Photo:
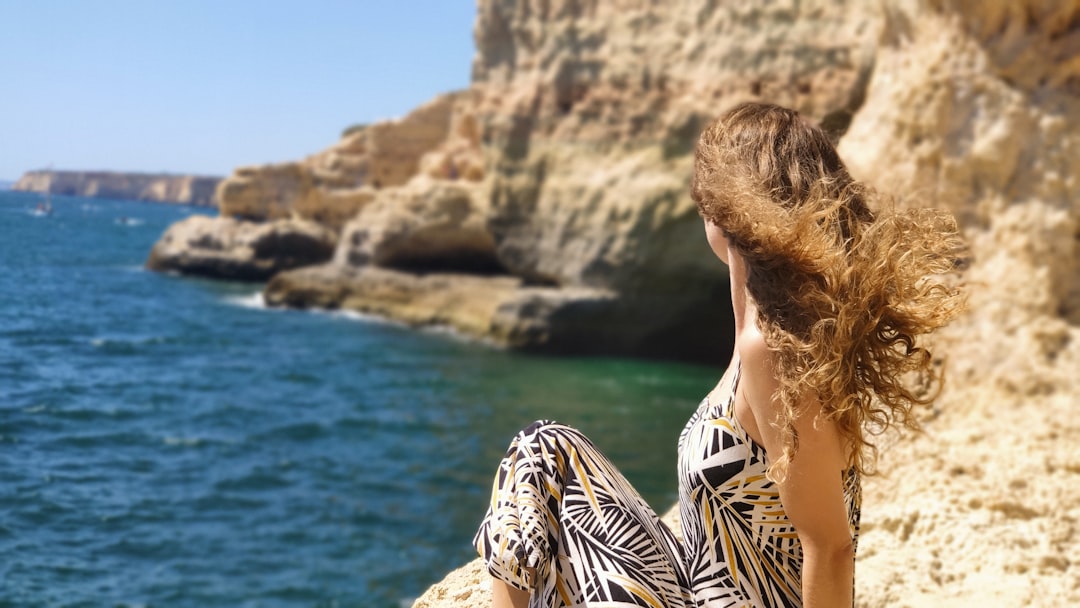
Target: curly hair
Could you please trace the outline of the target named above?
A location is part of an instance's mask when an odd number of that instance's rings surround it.
[[[890,200],[851,178],[827,134],[791,110],[768,104],[744,103],[730,110],[706,128],[697,144],[692,194],[704,219],[717,225],[747,263],[747,293],[757,305],[757,325],[774,358],[779,388],[773,398],[779,406],[777,425],[784,451],[769,466],[770,478],[782,479],[800,443],[793,424],[800,404],[810,397],[821,403],[821,415],[835,423],[848,448],[849,464],[860,473],[872,472],[878,453],[873,439],[891,427],[921,428],[913,408],[931,403],[941,389],[941,372],[918,338],[943,326],[963,309],[964,299],[958,283],[947,279],[965,262],[966,248],[954,218],[947,212],[929,209],[883,212]]]

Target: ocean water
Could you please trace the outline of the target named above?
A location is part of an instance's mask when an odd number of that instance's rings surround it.
[[[473,556],[470,539],[484,511],[497,461],[516,430],[541,417],[577,425],[594,439],[659,511],[675,502],[675,442],[681,426],[721,371],[699,366],[615,359],[555,359],[512,354],[437,331],[417,331],[353,314],[271,310],[260,305],[257,285],[208,281],[146,272],[141,266],[151,246],[169,224],[202,209],[57,196],[51,217],[31,214],[39,195],[0,191],[0,606],[406,606],[429,585]]]

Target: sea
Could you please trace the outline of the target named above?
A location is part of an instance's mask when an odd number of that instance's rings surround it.
[[[74,197],[52,197],[52,214],[34,214],[41,194],[0,191],[0,606],[405,607],[448,572],[476,556],[470,542],[486,508],[497,464],[516,431],[537,419],[555,419],[583,429],[660,512],[676,502],[675,443],[684,422],[723,371],[714,367],[617,358],[551,358],[511,353],[443,330],[417,330],[368,316],[343,312],[280,310],[263,306],[259,284],[216,281],[148,272],[142,266],[153,244],[170,224],[210,209]]]

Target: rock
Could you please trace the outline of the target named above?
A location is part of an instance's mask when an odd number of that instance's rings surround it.
[[[491,578],[482,560],[478,558],[449,573],[443,580],[429,588],[425,593],[412,604],[413,608],[459,608],[467,606],[488,607],[492,605],[491,586]]]
[[[479,197],[476,189],[463,183],[418,179],[403,187],[381,191],[375,202],[368,205],[345,226],[335,260],[339,264],[357,267],[369,265],[420,272],[451,271],[479,274],[506,274],[495,254],[495,241],[487,230],[485,214],[478,204]]]
[[[322,223],[335,230],[340,230],[346,221],[373,199],[378,189],[402,185],[419,172],[421,157],[446,141],[451,134],[451,111],[462,94],[446,94],[437,97],[399,120],[386,121],[350,130],[335,146],[298,162],[239,168],[221,183],[218,193],[222,215],[252,220],[280,219],[296,215]],[[467,128],[459,125],[453,133],[460,140],[455,149],[460,154],[461,141],[469,141]]]
[[[500,304],[510,299],[521,286],[521,280],[513,277],[480,277],[458,274],[441,274],[421,275],[367,266],[357,269],[345,269],[336,265],[328,264],[279,273],[267,284],[263,296],[269,306],[340,308],[389,317],[413,326],[447,326],[472,336],[484,336]]]
[[[485,276],[446,272],[419,274],[370,266],[350,267],[334,263],[285,271],[272,277],[262,293],[267,305],[301,308],[346,309],[393,319],[415,327],[446,327],[493,344],[529,352],[564,355],[601,355],[615,353],[635,355],[660,354],[669,358],[702,360],[715,355],[716,344],[731,343],[730,329],[720,321],[730,312],[727,299],[712,303],[707,310],[693,310],[696,300],[685,301],[687,322],[673,325],[667,317],[655,315],[659,306],[671,306],[670,298],[628,299],[608,290],[583,287],[531,286],[518,277],[503,275]],[[709,352],[691,350],[687,345],[699,342],[712,344]],[[698,324],[703,317],[710,322]]]
[[[288,204],[278,205],[272,194],[258,193],[247,207],[312,218],[333,205],[310,202],[313,195],[380,181],[378,193],[337,216],[353,213],[334,258],[346,285],[353,281],[351,270],[369,265],[408,271],[512,275],[531,285],[590,291],[603,297],[564,300],[554,291],[506,302],[496,322],[469,326],[487,328],[481,336],[524,349],[569,352],[587,343],[591,352],[720,360],[728,352],[726,270],[709,251],[688,187],[695,137],[705,122],[730,102],[760,96],[797,106],[813,118],[830,120],[839,131],[861,101],[873,63],[872,50],[880,26],[876,14],[833,3],[751,9],[699,1],[690,10],[668,13],[645,1],[597,5],[584,13],[563,2],[536,11],[529,4],[490,1],[480,3],[477,56],[471,90],[427,104],[399,123],[381,123],[349,131],[335,147],[290,167],[290,182],[269,189],[286,192]],[[568,326],[589,338],[563,343]],[[239,198],[223,194],[223,214]],[[411,313],[383,307],[395,319]],[[750,59],[746,49],[771,49]],[[238,171],[236,181],[261,178]]]
[[[169,203],[212,207],[217,205],[215,190],[222,178],[202,176],[109,172],[101,171],[89,172],[41,170],[26,172],[13,186],[13,190],[29,191],[74,196]]]
[[[796,107],[813,119],[840,123],[859,106],[873,63],[872,48],[879,28],[873,11],[836,2],[752,4],[694,1],[673,12],[647,1],[593,3],[586,7],[567,1],[537,5],[506,0],[489,0],[479,3],[474,83],[483,137],[490,147],[491,229],[496,238],[500,260],[514,273],[536,281],[607,288],[623,292],[670,292],[676,284],[681,295],[701,287],[700,300],[708,299],[708,277],[720,281],[724,271],[705,247],[700,222],[688,193],[694,143],[701,128],[728,105],[756,97]]]
[[[1080,14],[1080,2],[1045,3],[1037,0],[980,2],[958,0],[934,3],[903,2],[892,8],[864,103],[839,147],[855,175],[888,190],[906,193],[902,205],[948,207],[959,217],[972,246],[971,313],[947,333],[954,381],[963,384],[991,379],[1003,388],[1021,393],[1065,390],[1080,393],[1080,277],[1080,144],[1080,69],[1074,45]]]
[[[470,90],[456,98],[452,112],[450,132],[446,140],[439,144],[435,149],[424,154],[420,161],[420,173],[434,178],[475,182],[481,181],[485,176],[485,162],[481,143],[480,118],[476,113],[476,101]]]
[[[294,204],[307,198],[314,186],[313,174],[304,164],[295,162],[272,165],[240,167],[233,174],[221,182],[218,188],[219,208],[220,214],[224,217],[253,221],[273,220],[291,217]]]
[[[281,220],[265,223],[257,223],[217,217],[192,216],[171,226],[153,248],[145,265],[150,269],[158,271],[174,271],[187,274],[242,281],[263,281],[280,271],[326,261],[332,255],[335,243],[334,234],[324,227],[305,220]]]
[[[611,299],[611,294],[588,289],[568,290],[526,286],[518,277],[443,273],[420,275],[370,266],[348,269],[333,263],[279,273],[267,284],[263,296],[268,305],[304,308],[341,308],[388,317],[416,327],[435,326],[451,328],[467,335],[488,339],[497,344],[526,347],[538,351],[580,352],[589,348],[589,336],[575,333],[570,325],[553,323],[549,320],[573,306],[593,306]],[[521,307],[529,308],[529,314],[512,314]]]

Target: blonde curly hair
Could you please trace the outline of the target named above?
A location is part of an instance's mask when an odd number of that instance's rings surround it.
[[[799,447],[794,425],[797,406],[810,396],[821,404],[821,415],[836,424],[849,449],[849,464],[860,473],[872,472],[877,455],[874,438],[893,426],[920,429],[914,407],[929,404],[940,392],[941,373],[928,350],[916,339],[943,326],[962,309],[964,301],[958,282],[944,279],[964,265],[966,248],[954,218],[947,212],[929,209],[884,212],[890,201],[851,178],[827,135],[792,110],[768,104],[744,103],[730,110],[706,128],[698,140],[692,194],[704,219],[718,226],[747,263],[747,294],[757,303],[758,327],[775,358],[782,453],[771,458],[769,477],[781,479]]]

